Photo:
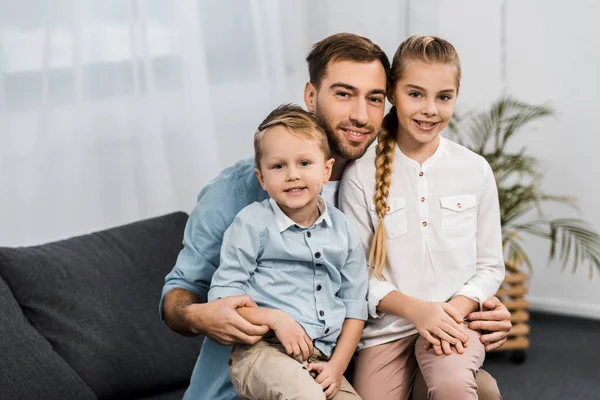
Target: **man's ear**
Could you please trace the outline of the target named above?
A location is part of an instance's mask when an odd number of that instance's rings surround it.
[[[332,168],[335,161],[335,159],[333,158],[331,158],[325,162],[325,171],[323,183],[327,183],[329,180],[332,172]]]
[[[263,189],[266,190],[262,173],[261,172],[258,168],[255,168],[254,171],[257,178]]]
[[[394,91],[390,89],[387,93],[387,97],[392,106],[396,106],[395,105],[394,101],[395,103]]]
[[[317,92],[316,88],[313,86],[311,82],[307,82],[305,86],[304,93],[304,98],[305,104],[309,112],[314,112],[315,108],[315,104],[316,100]]]

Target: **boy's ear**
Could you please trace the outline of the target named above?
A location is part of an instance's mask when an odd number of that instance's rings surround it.
[[[333,158],[331,158],[325,162],[325,171],[323,183],[327,183],[329,180],[332,172],[332,168],[335,161],[335,159]]]
[[[257,168],[255,168],[254,171],[257,178],[263,189],[266,190],[264,183],[263,175],[262,175],[261,171]]]
[[[309,112],[314,112],[315,108],[315,103],[317,92],[316,88],[309,82],[307,82],[305,86],[304,93],[304,98],[305,104]]]

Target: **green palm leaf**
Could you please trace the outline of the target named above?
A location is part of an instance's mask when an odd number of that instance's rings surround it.
[[[468,148],[484,157],[492,167],[497,182],[503,237],[503,243],[507,261],[518,266],[524,264],[531,268],[531,262],[525,250],[522,234],[530,234],[547,240],[549,244],[549,260],[557,260],[563,269],[570,267],[574,273],[580,265],[589,265],[591,277],[595,268],[600,269],[600,235],[588,226],[586,222],[579,218],[568,218],[546,219],[543,212],[543,205],[553,201],[579,211],[574,197],[545,194],[540,188],[542,177],[537,159],[526,154],[526,149],[522,148],[516,151],[509,151],[508,143],[523,127],[537,120],[553,115],[554,111],[546,105],[531,105],[509,97],[503,97],[494,103],[488,111],[475,113],[465,118],[458,117],[449,128],[454,139]],[[538,219],[532,221],[527,221],[534,213]]]

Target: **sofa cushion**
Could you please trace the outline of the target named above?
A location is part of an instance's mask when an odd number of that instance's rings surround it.
[[[41,246],[0,249],[2,257],[2,274],[31,323],[92,389],[100,397],[132,397],[137,393],[159,392],[175,385],[183,386],[188,382],[201,345],[201,338],[185,338],[170,331],[159,319],[158,305],[165,275],[172,269],[182,245],[183,230],[188,216],[184,213],[176,213]]]
[[[57,353],[53,351],[50,343],[31,326],[24,316],[21,309],[4,280],[0,278],[0,398],[6,399],[59,400],[96,399],[94,393]],[[0,257],[0,266],[2,261]]]

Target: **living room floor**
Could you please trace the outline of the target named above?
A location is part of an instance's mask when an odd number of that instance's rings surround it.
[[[535,400],[539,399],[550,400],[584,400],[600,399],[600,321],[532,312],[530,323],[531,330],[530,339],[530,347],[526,352],[526,361],[520,365],[510,362],[510,352],[488,353],[484,366],[497,380],[504,400]]]

